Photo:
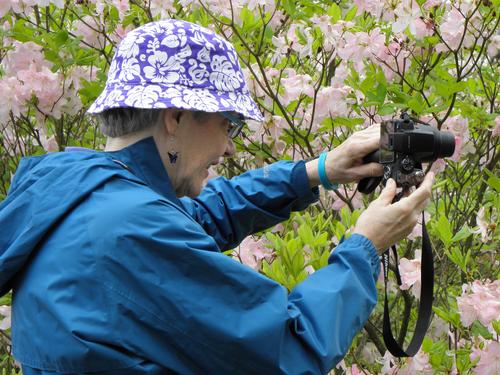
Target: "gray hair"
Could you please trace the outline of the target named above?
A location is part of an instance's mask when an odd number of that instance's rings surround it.
[[[121,108],[114,108],[108,109],[97,115],[100,121],[100,128],[103,134],[110,137],[119,137],[155,126],[160,120],[163,109],[152,109],[130,108],[125,107]]]

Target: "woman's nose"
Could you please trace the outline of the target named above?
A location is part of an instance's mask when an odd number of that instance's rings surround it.
[[[235,154],[235,146],[233,140],[230,138],[228,141],[224,155],[224,156],[229,157]]]

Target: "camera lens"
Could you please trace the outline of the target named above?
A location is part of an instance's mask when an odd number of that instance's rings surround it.
[[[436,135],[435,145],[436,149],[435,157],[442,158],[452,156],[455,150],[455,138],[452,133],[443,131],[438,131]]]

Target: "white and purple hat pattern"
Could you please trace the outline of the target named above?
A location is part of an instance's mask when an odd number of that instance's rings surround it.
[[[95,114],[111,108],[123,107],[146,108],[167,108],[171,107],[209,112],[234,111],[246,118],[261,121],[263,117],[258,107],[251,97],[238,61],[238,57],[232,45],[209,29],[184,21],[170,19],[147,24],[128,33],[120,44],[111,63],[105,88],[87,112]]]

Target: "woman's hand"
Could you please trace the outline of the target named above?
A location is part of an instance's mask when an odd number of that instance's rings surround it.
[[[430,198],[434,176],[432,172],[429,172],[418,189],[391,205],[391,203],[396,193],[396,182],[390,178],[379,197],[371,203],[358,219],[353,233],[358,233],[370,239],[377,250],[381,253],[394,244],[403,239],[410,234],[422,212],[428,204]]]
[[[346,183],[357,182],[366,177],[382,176],[383,172],[383,166],[378,163],[373,163],[363,164],[363,157],[378,149],[380,136],[380,124],[375,124],[361,131],[352,134],[348,139],[328,153],[325,164],[325,170],[328,178],[331,183]],[[318,159],[306,163],[306,165],[311,187],[316,186],[320,184],[317,167]]]

